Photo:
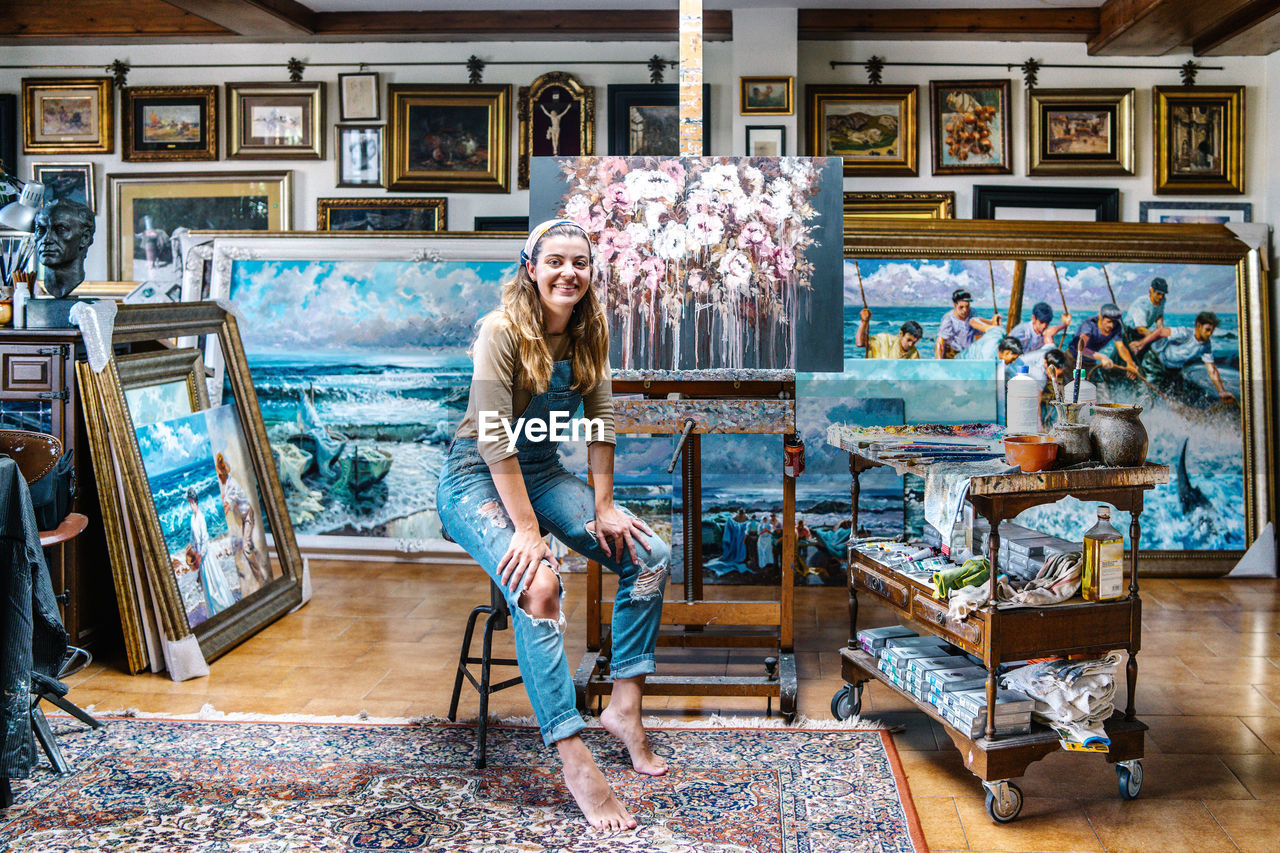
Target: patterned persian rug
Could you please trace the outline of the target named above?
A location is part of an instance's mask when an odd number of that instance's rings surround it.
[[[926,849],[891,739],[886,731],[815,728],[664,727],[651,730],[652,742],[674,767],[667,777],[647,778],[631,771],[623,749],[601,729],[591,727],[583,735],[620,798],[641,823],[636,830],[611,836],[591,832],[563,785],[556,753],[543,747],[534,727],[502,725],[489,729],[487,769],[473,768],[474,727],[425,721],[398,724],[114,718],[96,732],[55,717],[59,743],[75,770],[65,778],[54,777],[46,765],[29,780],[15,782],[15,805],[0,814],[0,851],[71,851],[240,851],[247,853],[382,851],[657,851],[683,853],[782,851],[786,853],[915,853]]]

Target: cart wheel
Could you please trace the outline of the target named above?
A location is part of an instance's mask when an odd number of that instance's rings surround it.
[[[999,796],[988,787],[985,802],[986,810],[993,821],[997,823],[1008,823],[1014,820],[1019,814],[1023,804],[1023,798],[1021,790],[1014,783],[995,783],[1004,789]]]
[[[1118,785],[1121,798],[1127,801],[1137,798],[1141,790],[1143,779],[1143,772],[1141,763],[1137,760],[1117,763],[1115,768],[1118,776]]]
[[[862,685],[853,686],[847,685],[834,693],[831,704],[832,716],[839,720],[846,720],[859,714],[861,709]]]

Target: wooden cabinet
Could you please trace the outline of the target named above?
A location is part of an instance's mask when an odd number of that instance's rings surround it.
[[[72,644],[92,648],[100,654],[119,642],[118,614],[109,560],[99,513],[96,487],[75,380],[75,362],[86,357],[78,329],[13,330],[0,328],[0,427],[40,431],[58,436],[65,448],[74,451],[76,478],[75,510],[89,517],[89,527],[79,536],[45,552],[64,622]]]

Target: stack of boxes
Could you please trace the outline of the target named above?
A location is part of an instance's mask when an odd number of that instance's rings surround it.
[[[1041,533],[1021,525],[1006,521],[1000,525],[1000,544],[997,556],[999,571],[1026,580],[1034,578],[1048,558],[1060,553],[1081,551],[1080,543]],[[972,513],[969,506],[966,517],[967,542],[974,555],[987,556],[990,528],[985,519]]]
[[[935,706],[946,720],[959,730],[974,738],[981,737],[985,731],[987,670],[974,658],[942,639],[931,635],[920,636],[902,626],[859,630],[858,643],[862,649],[877,659],[877,667],[896,687]],[[1000,689],[997,693],[995,724],[997,737],[1030,732],[1033,700],[1021,693]]]

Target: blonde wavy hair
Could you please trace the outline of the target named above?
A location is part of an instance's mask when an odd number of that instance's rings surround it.
[[[503,285],[501,306],[480,320],[481,324],[490,316],[498,316],[507,322],[515,333],[521,367],[518,383],[532,394],[543,394],[549,385],[553,364],[545,333],[543,310],[536,283],[522,262],[515,276]],[[609,378],[609,336],[607,318],[593,285],[589,284],[586,293],[573,309],[566,332],[570,339],[569,357],[572,363],[573,388],[583,394]],[[576,225],[565,223],[553,226],[539,239],[532,252],[532,261],[536,265],[544,241],[551,236],[565,236],[587,240],[585,232]]]

